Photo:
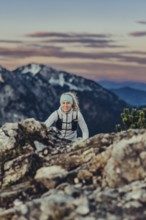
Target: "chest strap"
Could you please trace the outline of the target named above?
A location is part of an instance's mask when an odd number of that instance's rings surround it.
[[[58,130],[69,130],[76,131],[77,130],[78,122],[78,112],[76,112],[76,117],[74,120],[73,115],[72,113],[72,121],[70,122],[67,121],[67,117],[66,116],[66,120],[64,123],[63,119],[60,118],[58,111],[57,112],[58,118],[56,122],[56,127]],[[62,125],[65,123],[66,124],[65,129],[62,128]],[[69,129],[67,125],[67,124],[71,124],[71,128]]]

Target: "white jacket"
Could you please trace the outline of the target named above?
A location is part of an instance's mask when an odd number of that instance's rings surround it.
[[[72,122],[72,119],[75,119],[76,115],[77,114],[78,114],[78,124],[82,132],[82,139],[84,140],[88,138],[89,136],[89,132],[85,121],[83,117],[83,116],[79,110],[76,114],[76,112],[72,109],[68,112],[66,113],[61,110],[61,106],[60,108],[52,113],[45,122],[45,124],[48,128],[52,126],[58,119],[58,115],[59,113],[59,118],[61,118],[63,123],[62,125],[64,130],[61,130],[61,137],[67,139],[75,141],[77,137],[77,131],[67,130],[65,129],[67,125],[68,130],[69,129],[71,129],[71,125],[72,126],[70,122]]]

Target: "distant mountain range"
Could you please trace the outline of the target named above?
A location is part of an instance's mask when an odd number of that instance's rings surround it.
[[[79,98],[81,112],[82,112],[86,121],[90,131],[90,135],[92,135],[103,132],[110,132],[115,130],[115,124],[121,122],[120,114],[127,105],[124,101],[119,100],[117,96],[111,92],[104,88],[94,81],[86,79],[85,78],[62,71],[59,71],[47,66],[40,64],[30,64],[20,67],[13,71],[9,71],[2,67],[0,67],[0,126],[6,122],[16,122],[23,119],[32,117],[40,121],[45,121],[50,114],[59,107],[59,102],[60,96],[63,92],[70,91],[76,92]]]
[[[142,83],[129,81],[122,82],[106,81],[99,81],[97,82],[105,88],[111,91],[115,94],[122,100],[123,100],[129,104],[136,107],[145,106],[146,106],[146,83]]]
[[[146,83],[131,81],[125,81],[119,82],[107,80],[100,80],[96,82],[98,83],[104,87],[104,88],[111,89],[117,89],[125,87],[133,88],[134,89],[146,91]]]

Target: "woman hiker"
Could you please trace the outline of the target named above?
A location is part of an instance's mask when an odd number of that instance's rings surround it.
[[[84,140],[88,138],[89,136],[89,132],[85,121],[79,109],[78,101],[77,97],[74,93],[69,92],[63,93],[60,98],[60,105],[59,109],[53,112],[48,118],[45,122],[45,124],[49,129],[54,123],[57,130],[58,129],[59,130],[61,134],[60,137],[63,138],[73,141],[79,140]],[[77,138],[77,128],[78,124],[82,132],[82,138]]]

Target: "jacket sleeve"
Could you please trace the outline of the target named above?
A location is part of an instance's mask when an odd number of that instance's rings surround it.
[[[50,125],[54,125],[52,124],[57,121],[58,118],[57,111],[56,111],[52,113],[44,123],[48,129],[49,128],[52,126]]]
[[[86,139],[89,138],[89,133],[87,125],[84,119],[82,114],[80,113],[82,112],[78,112],[78,123],[80,128],[82,132],[82,137],[84,141]]]

